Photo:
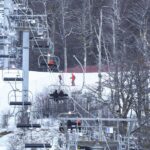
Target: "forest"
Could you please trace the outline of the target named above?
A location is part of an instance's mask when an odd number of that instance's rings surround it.
[[[77,62],[73,58],[73,54],[79,59],[86,70],[86,66],[97,65],[99,70],[103,70],[103,66],[106,66],[113,70],[115,65],[124,66],[124,68],[130,71],[131,67],[135,68],[135,66],[139,65],[143,67],[147,67],[149,62],[149,51],[148,53],[150,38],[149,39],[150,33],[149,27],[150,21],[149,12],[150,8],[149,0],[139,0],[141,1],[133,0],[90,0],[55,0],[41,1],[40,0],[38,4],[37,1],[31,0],[29,3],[30,7],[33,9],[34,13],[39,14],[46,13],[48,18],[49,32],[51,39],[53,43],[53,47],[55,55],[59,57],[61,63],[60,70],[67,71],[67,68],[71,68],[77,66]],[[37,59],[39,55],[38,51],[34,50],[31,47],[30,54],[30,70],[38,70],[37,65]],[[46,12],[44,11],[46,6]]]
[[[4,31],[8,28],[14,33],[10,41],[10,47],[20,53],[16,58],[12,58],[12,64],[16,64],[19,66],[12,66],[12,71],[16,71],[15,77],[6,76],[4,71],[8,71],[8,75],[10,75],[9,70],[2,70],[2,79],[8,82],[13,94],[16,103],[16,93],[23,94],[21,103],[23,107],[22,112],[18,115],[19,121],[15,119],[16,122],[23,121],[20,119],[25,119],[25,122],[29,122],[27,113],[31,114],[31,121],[38,122],[40,118],[50,121],[50,117],[58,118],[62,121],[58,116],[62,113],[76,112],[79,113],[85,124],[92,138],[93,131],[103,134],[103,130],[100,126],[105,128],[114,126],[114,139],[121,145],[121,141],[127,142],[128,150],[134,149],[129,148],[130,142],[135,140],[136,150],[150,150],[150,88],[149,84],[150,56],[150,0],[25,0],[13,0],[15,7],[12,14],[8,15],[8,27],[3,27]],[[36,91],[32,108],[35,115],[24,107],[25,103],[30,99],[28,93],[28,81],[33,82],[33,91]],[[54,55],[60,59],[60,65],[57,71],[51,70],[50,58]],[[15,142],[12,141],[14,148],[20,139],[24,140],[24,134],[17,133],[22,138],[13,138]],[[44,60],[45,70],[40,70],[38,61],[40,57]],[[92,74],[87,72],[89,67],[97,67],[97,71]],[[77,67],[82,69],[79,74],[70,71],[70,69]],[[76,80],[76,84],[70,84],[72,77],[73,73],[75,74]],[[95,131],[88,128],[94,124],[98,127]],[[7,121],[5,116],[10,114],[8,112],[2,119],[5,125]],[[16,80],[22,83],[21,90],[19,89]],[[102,139],[109,150],[110,150],[106,139]],[[20,67],[23,71],[22,78],[19,72]],[[43,87],[45,87],[45,91],[36,92]],[[43,135],[49,140],[45,135],[50,133],[48,129]],[[100,139],[97,137],[96,142],[100,144]],[[128,137],[128,141],[124,141],[123,137]],[[111,141],[112,136],[109,133],[108,137]],[[4,53],[3,57],[11,58]],[[28,69],[28,55],[30,69]],[[1,89],[3,89],[3,82],[1,82]],[[8,92],[8,98],[11,97],[10,92]],[[28,45],[28,38],[30,43],[30,49]],[[69,82],[65,85],[65,79]],[[60,89],[63,93],[60,97]],[[29,75],[30,70],[33,76]],[[85,121],[88,117],[91,120]],[[61,82],[59,76],[62,75]],[[21,142],[20,146],[25,146]],[[36,85],[39,81],[39,87]],[[31,71],[39,71],[38,73]],[[114,120],[118,120],[117,124]],[[29,54],[27,53],[29,48]],[[40,71],[44,71],[42,74]],[[4,38],[3,34],[1,37]]]
[[[48,16],[49,31],[54,47],[55,54],[60,58],[61,63],[60,70],[67,72],[68,68],[74,67],[79,65],[73,58],[74,54],[79,59],[84,68],[85,73],[87,66],[94,65],[98,67],[99,79],[98,88],[93,86],[92,90],[94,94],[92,95],[82,95],[86,99],[83,107],[87,104],[90,98],[93,97],[92,102],[95,101],[98,105],[94,110],[104,109],[104,115],[106,111],[105,106],[111,113],[114,117],[125,118],[133,111],[135,112],[135,116],[138,120],[138,128],[131,133],[136,133],[141,145],[145,144],[145,150],[148,143],[145,139],[149,139],[149,131],[148,133],[150,112],[149,104],[149,59],[150,51],[149,53],[150,41],[150,1],[148,0],[94,0],[50,0],[45,2],[46,9]],[[37,70],[36,65],[35,66],[38,55],[36,51],[31,50],[30,65],[30,70]],[[103,90],[105,87],[109,88],[111,91],[109,98],[104,100],[102,96],[104,92]],[[105,81],[104,82],[102,72],[104,66],[107,66],[107,71],[109,74],[109,80]],[[42,10],[42,5],[37,6],[31,1],[30,5],[37,14]],[[123,129],[122,132],[126,132],[126,125],[123,121],[123,126],[119,129]],[[98,99],[94,97],[96,91]],[[40,6],[40,10],[36,8]]]

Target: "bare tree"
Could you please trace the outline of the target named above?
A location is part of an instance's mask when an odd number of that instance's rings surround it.
[[[68,22],[69,18],[70,20],[71,13],[71,9],[70,11],[69,7],[72,1],[68,0],[62,0],[60,1],[59,2],[59,12],[60,10],[59,17],[57,19],[59,26],[59,32],[62,42],[64,54],[64,71],[67,72],[68,65],[67,54],[68,53],[67,50],[67,37],[69,37],[71,35],[72,31],[72,27],[71,22]]]

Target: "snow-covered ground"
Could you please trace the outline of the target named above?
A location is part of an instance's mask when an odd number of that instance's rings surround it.
[[[8,150],[9,140],[9,139],[12,135],[13,134],[9,134],[9,135],[1,137],[0,140],[0,150]]]
[[[59,73],[52,73],[44,72],[46,73],[40,72],[32,72],[32,70],[29,74],[29,89],[32,93],[34,98],[39,92],[41,92],[53,86],[55,86],[59,85],[59,79],[58,77]],[[10,107],[8,103],[8,95],[11,90],[13,90],[11,86],[15,87],[15,85],[18,89],[20,89],[22,88],[22,84],[21,82],[17,82],[16,85],[13,83],[15,82],[10,82],[10,83],[6,81],[4,83],[2,75],[2,70],[0,73],[0,92],[1,90],[0,99],[0,112],[9,110]],[[64,85],[69,87],[70,90],[79,90],[82,88],[83,80],[83,74],[81,73],[75,73],[76,78],[75,81],[76,86],[71,86],[71,81],[70,76],[71,78],[71,73],[61,73],[63,78]],[[85,85],[91,85],[96,83],[97,81],[98,83],[98,77],[97,73],[86,73],[85,76]]]
[[[44,92],[44,90],[48,90],[52,87],[56,87],[61,84],[59,84],[59,79],[58,77],[59,73],[37,72],[32,72],[32,70],[29,74],[29,90],[32,92],[33,96],[33,100],[39,92]],[[21,90],[22,88],[22,84],[21,82],[17,82],[15,85],[14,82],[9,82],[3,81],[3,77],[11,76],[12,78],[12,75],[16,76],[16,72],[12,71],[11,72],[11,73],[1,71],[0,74],[0,116],[7,113],[11,108],[13,106],[9,106],[9,98],[10,100],[9,93],[14,89],[12,88],[16,89],[16,88]],[[63,80],[63,84],[71,91],[78,90],[82,89],[83,83],[84,78],[82,73],[75,73],[76,78],[75,81],[76,86],[71,86],[71,73],[61,73]],[[88,86],[95,85],[98,81],[98,74],[96,73],[86,73],[85,76],[85,85]],[[9,139],[12,134],[9,134],[9,135],[1,137],[0,140],[0,150],[8,150],[7,144],[8,146]],[[12,130],[14,127],[14,122],[15,121],[11,120],[9,122],[9,130]],[[21,72],[17,72],[21,77]],[[53,150],[53,148],[50,149]]]

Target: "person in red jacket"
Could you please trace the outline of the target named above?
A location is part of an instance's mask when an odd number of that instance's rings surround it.
[[[72,77],[71,78],[72,82],[72,86],[75,86],[75,76],[72,72]]]

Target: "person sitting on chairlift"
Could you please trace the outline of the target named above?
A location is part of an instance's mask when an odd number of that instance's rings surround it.
[[[59,130],[59,131],[63,133],[64,132],[64,128],[62,123],[60,123]]]
[[[69,94],[65,94],[61,89],[59,93],[58,94],[57,90],[55,90],[54,93],[50,94],[50,97],[51,95],[54,99],[54,101],[58,101],[60,99],[64,97],[67,97],[68,95]]]
[[[68,96],[68,94],[66,94],[61,90],[60,89],[59,96],[60,97]]]
[[[76,125],[79,130],[80,133],[81,131],[81,121],[80,120],[76,120]]]
[[[52,66],[55,65],[54,60],[51,59],[50,61],[49,59],[48,66]]]
[[[50,97],[51,95],[54,99],[54,101],[58,101],[59,94],[58,93],[56,89],[53,94],[50,94]]]

